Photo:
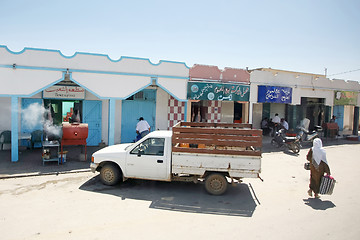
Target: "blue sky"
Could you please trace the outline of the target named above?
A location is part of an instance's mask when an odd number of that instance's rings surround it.
[[[72,55],[76,52],[83,52],[107,54],[113,59],[118,59],[122,56],[127,56],[148,58],[156,64],[160,59],[184,62],[190,67],[194,64],[214,65],[219,67],[250,68],[268,67],[286,70],[323,74],[325,66],[330,78],[360,81],[360,0],[341,0],[265,1],[258,0],[218,1],[200,1],[192,0],[172,1],[168,0],[96,1],[87,0],[37,1],[0,0],[0,45],[5,45],[14,51],[20,51],[25,47],[52,49],[60,50],[64,55]],[[354,71],[346,74],[332,75],[332,74]]]

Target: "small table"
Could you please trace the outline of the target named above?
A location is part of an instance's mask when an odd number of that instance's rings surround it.
[[[50,148],[57,147],[57,151],[56,158],[51,158],[51,154],[50,153],[50,158],[48,159],[44,158],[44,156],[42,156],[43,164],[44,166],[45,162],[56,161],[57,161],[57,162],[59,166],[59,159],[58,154],[60,150],[60,145],[59,141],[43,141],[42,144],[43,153],[45,148]]]

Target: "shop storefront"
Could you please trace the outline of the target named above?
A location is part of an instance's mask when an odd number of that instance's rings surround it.
[[[186,89],[189,75],[189,68],[183,63],[179,62],[161,61],[155,65],[147,59],[122,57],[118,60],[112,60],[106,55],[82,53],[76,53],[70,57],[62,55],[60,51],[29,48],[17,53],[11,51],[5,46],[0,46],[0,78],[4,84],[0,90],[0,115],[9,117],[0,120],[0,131],[11,131],[11,161],[18,161],[19,156],[18,152],[19,146],[26,143],[21,138],[36,130],[42,130],[45,121],[51,120],[53,127],[60,126],[65,122],[71,122],[76,117],[80,122],[89,124],[89,135],[86,145],[95,146],[101,142],[110,145],[122,142],[131,142],[136,138],[135,127],[141,115],[151,124],[151,130],[166,130],[174,121],[172,116],[180,116],[175,122],[186,119],[187,95]],[[37,111],[35,115],[31,110]],[[177,112],[173,112],[175,107]]]
[[[338,124],[340,131],[347,131],[352,133],[353,130],[358,131],[359,121],[359,107],[357,107],[358,99],[358,92],[350,91],[334,91],[334,105],[333,114],[336,118],[335,122]]]
[[[219,122],[238,123],[248,123],[248,104],[250,93],[249,78],[249,74],[246,70],[240,69],[225,68],[224,71],[215,66],[195,65],[190,70],[190,80],[187,87],[188,111],[188,121],[197,122],[204,122],[215,123]]]
[[[277,112],[280,118],[284,118],[288,122],[290,131],[296,131],[300,123],[306,116],[310,121],[310,130],[328,120],[331,112],[332,91],[323,87],[328,81],[324,76],[312,74],[287,71],[271,69],[259,69],[251,72],[251,98],[252,120],[254,126],[260,127],[262,119],[266,117],[270,120]]]

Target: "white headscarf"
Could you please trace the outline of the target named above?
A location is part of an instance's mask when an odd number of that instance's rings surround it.
[[[322,161],[326,163],[327,165],[326,153],[324,149],[323,150],[322,142],[320,138],[316,138],[315,140],[314,138],[312,150],[313,152],[313,159],[316,163],[318,167]]]

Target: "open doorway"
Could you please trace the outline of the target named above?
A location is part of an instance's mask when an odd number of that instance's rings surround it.
[[[44,99],[44,104],[45,108],[49,110],[48,112],[51,113],[51,117],[54,125],[60,125],[64,122],[73,122],[72,117],[73,119],[75,115],[79,117],[79,121],[82,122],[82,101],[76,100],[62,100]]]
[[[242,123],[243,119],[242,120],[243,105],[242,103],[234,102],[234,123]]]

